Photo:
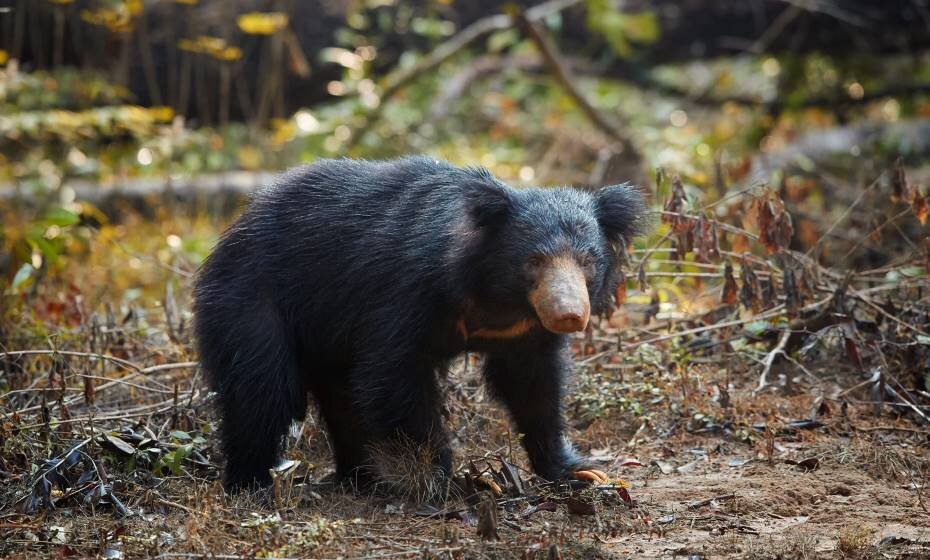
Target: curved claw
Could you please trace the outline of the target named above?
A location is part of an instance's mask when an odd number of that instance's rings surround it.
[[[499,485],[488,475],[483,475],[475,479],[475,482],[489,490],[490,490],[495,497],[499,498],[503,495],[503,491]]]
[[[579,470],[571,473],[572,478],[579,480],[592,482],[598,484],[607,484],[609,481],[609,477],[602,471],[594,469],[589,469],[585,470]]]

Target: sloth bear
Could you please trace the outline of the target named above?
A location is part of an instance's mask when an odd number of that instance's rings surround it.
[[[568,188],[511,188],[482,168],[461,168],[421,156],[389,161],[322,160],[284,173],[276,183],[256,193],[244,214],[227,230],[198,273],[194,292],[195,334],[202,365],[220,406],[222,447],[226,458],[224,485],[231,490],[268,484],[290,424],[304,418],[311,394],[327,429],[335,456],[337,477],[366,485],[378,481],[373,450],[396,449],[399,441],[429,451],[429,470],[444,478],[452,473],[452,452],[442,418],[443,399],[437,377],[454,357],[468,350],[485,354],[484,376],[493,394],[507,407],[536,473],[546,479],[607,479],[576,456],[566,439],[560,401],[571,366],[567,335],[586,330],[591,313],[605,312],[617,287],[625,248],[642,224],[646,208],[641,192],[625,184],[589,192]]]

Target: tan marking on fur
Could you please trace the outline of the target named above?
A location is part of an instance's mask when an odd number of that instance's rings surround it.
[[[572,257],[560,256],[550,260],[540,276],[535,287],[530,292],[528,298],[544,327],[553,332],[562,333],[584,330],[590,317],[590,305],[584,272]],[[581,328],[568,329],[559,323],[565,313],[572,313],[580,316]]]
[[[467,334],[466,339],[469,337],[489,339],[509,339],[518,337],[525,334],[537,324],[536,320],[528,319],[524,319],[502,329],[498,329],[480,328]]]
[[[468,341],[469,335],[464,319],[460,319],[456,324],[456,328],[457,332],[461,335],[464,341]]]

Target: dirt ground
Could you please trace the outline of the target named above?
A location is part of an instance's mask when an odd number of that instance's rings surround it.
[[[332,469],[325,437],[312,418],[293,430],[288,457],[300,463],[266,494],[224,496],[216,481],[218,457],[211,434],[202,445],[203,465],[190,460],[178,474],[159,475],[115,455],[105,442],[88,444],[88,453],[105,467],[112,492],[126,507],[123,516],[104,500],[66,498],[53,488],[54,509],[22,513],[34,475],[12,469],[18,456],[7,440],[0,552],[7,558],[86,557],[123,558],[613,558],[924,558],[930,556],[930,503],[925,488],[930,467],[926,430],[887,416],[875,419],[868,407],[815,397],[800,390],[791,396],[776,388],[754,396],[751,376],[731,378],[728,408],[722,408],[706,371],[697,366],[688,376],[661,376],[639,369],[625,373],[622,365],[611,368],[608,356],[583,359],[567,409],[577,446],[601,463],[616,481],[602,487],[553,487],[531,477],[502,410],[488,400],[475,371],[453,370],[449,380],[449,419],[455,436],[461,476],[485,474],[500,485],[491,522],[480,498],[430,505],[389,495],[359,496],[318,482]],[[179,418],[169,410],[149,416],[145,422],[161,440],[170,421],[192,431],[213,422],[208,396],[197,393]],[[190,371],[166,372],[143,380],[146,386],[196,383]],[[504,472],[504,461],[512,462],[519,474],[520,488]],[[131,441],[117,429],[133,423],[126,419],[112,422],[112,435]],[[623,500],[620,487],[625,485],[632,503]],[[604,395],[621,398],[604,405]]]

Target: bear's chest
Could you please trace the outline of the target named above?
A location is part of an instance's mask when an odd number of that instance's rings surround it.
[[[515,341],[529,336],[541,326],[536,318],[517,313],[497,312],[479,309],[473,306],[466,306],[452,326],[451,336],[459,349],[469,351],[480,351],[489,346],[495,346],[508,341]]]

